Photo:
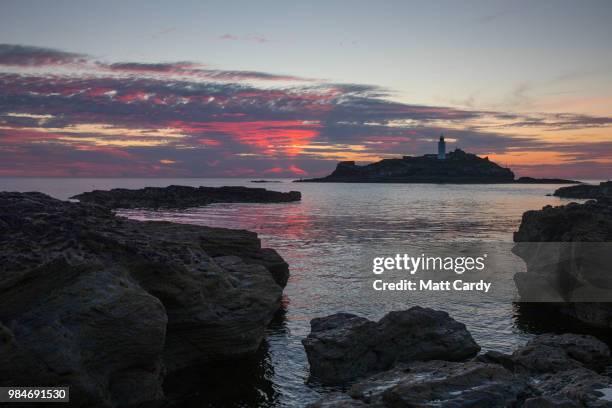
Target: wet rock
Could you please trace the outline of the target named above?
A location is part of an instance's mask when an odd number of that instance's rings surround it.
[[[112,407],[150,403],[163,399],[162,383],[164,375],[182,368],[219,359],[239,358],[257,350],[264,338],[266,326],[280,306],[282,290],[272,269],[285,263],[274,252],[261,250],[259,241],[254,233],[159,222],[140,222],[115,216],[108,208],[89,204],[63,202],[39,193],[0,193],[0,386],[31,384],[66,385],[71,386],[71,405]]]
[[[76,195],[70,198],[77,199],[81,202],[93,203],[111,208],[183,208],[203,206],[213,203],[273,203],[299,201],[301,197],[301,193],[297,191],[283,192],[272,191],[262,188],[236,187],[196,187],[171,185],[167,187],[148,187],[136,190],[124,189],[96,190]]]
[[[528,343],[528,345],[554,347],[562,350],[571,358],[579,362],[586,367],[600,369],[606,366],[610,361],[610,349],[606,344],[594,337],[589,335],[582,335],[566,333],[567,334],[543,334],[536,337]]]
[[[383,317],[379,322],[373,322],[367,319],[346,313],[341,313],[322,318],[312,319],[311,324],[311,332],[303,342],[310,365],[311,379],[325,383],[342,383],[372,373],[388,369],[398,362],[420,361],[438,359],[453,361],[460,361],[474,356],[480,349],[462,323],[457,322],[444,312],[418,307],[414,307],[408,310],[392,312]]]
[[[371,406],[360,400],[351,398],[348,394],[340,393],[341,392],[336,392],[328,395],[312,404],[308,405],[308,408],[361,408]]]
[[[606,367],[610,362],[610,350],[606,344],[592,336],[566,333],[567,334],[544,334],[537,336],[511,354],[506,354],[494,351],[489,351],[477,357],[478,361],[489,363],[499,364],[512,371],[531,374],[544,373],[552,373],[586,367],[591,369],[600,370]]]
[[[318,402],[312,407],[360,407],[364,406],[383,407],[507,407],[520,406],[525,399],[532,395],[533,391],[525,379],[517,376],[499,365],[471,361],[460,363],[434,360],[400,365],[393,369],[373,376],[352,386],[348,393],[352,400],[336,395]]]
[[[609,363],[609,348],[594,337],[571,334],[544,334],[534,338],[526,345],[509,354],[490,351],[468,362],[451,362],[435,360],[424,362],[400,363],[391,369],[374,375],[353,385],[346,394],[333,394],[318,401],[313,407],[448,407],[520,407],[526,408],[545,407],[612,407],[612,378],[598,374],[584,366],[600,366]]]
[[[536,385],[538,395],[530,398],[525,401],[524,408],[559,407],[575,408],[582,407],[592,408],[599,407],[612,407],[612,378],[600,375],[590,370],[582,368],[576,369],[553,374],[547,374],[539,377],[532,380]]]

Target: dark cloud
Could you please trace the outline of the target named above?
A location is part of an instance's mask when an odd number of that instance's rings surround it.
[[[188,62],[168,63],[139,63],[129,62],[127,63],[115,63],[111,64],[97,63],[102,68],[117,72],[124,73],[146,74],[150,73],[155,74],[171,74],[204,78],[217,80],[230,81],[259,80],[268,81],[311,81],[313,80],[289,75],[282,75],[253,71],[222,70],[201,68],[200,64]]]
[[[69,64],[76,64],[85,62],[87,58],[85,55],[46,48],[6,44],[0,44],[0,65],[26,67],[49,66]]]
[[[591,127],[600,127],[612,125],[612,118],[610,117],[595,116],[580,114],[560,113],[562,114],[551,114],[541,117],[525,117],[518,121],[510,123],[508,126],[515,127],[539,127],[546,128],[546,130],[567,130]]]
[[[127,62],[125,63],[119,63],[107,64],[99,63],[100,66],[112,70],[123,72],[134,72],[141,73],[145,72],[162,73],[179,72],[193,67],[197,65],[189,62],[168,63],[143,63]]]

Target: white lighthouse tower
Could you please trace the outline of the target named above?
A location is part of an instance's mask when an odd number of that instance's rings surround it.
[[[440,138],[438,144],[438,160],[443,160],[446,158],[445,147],[445,142],[444,137],[441,133]]]

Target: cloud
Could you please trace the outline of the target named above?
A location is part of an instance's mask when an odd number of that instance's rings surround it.
[[[249,34],[244,36],[240,36],[228,33],[222,35],[217,37],[217,39],[227,41],[240,41],[240,40],[259,43],[263,43],[270,42],[268,38],[260,34]]]
[[[72,53],[53,49],[18,45],[4,44],[0,44],[0,65],[23,67],[52,66],[56,65],[77,64],[83,63],[87,60],[86,56],[82,54]]]
[[[440,133],[446,134],[450,149],[457,147],[483,155],[495,156],[519,169],[528,169],[531,163],[545,164],[550,171],[575,167],[576,162],[600,172],[612,159],[611,140],[605,133],[612,125],[612,117],[568,113],[548,114],[483,111],[403,103],[391,100],[392,91],[372,85],[332,83],[255,71],[217,70],[194,62],[104,62],[79,54],[22,46],[2,46],[0,74],[0,175],[125,176],[242,176],[271,175],[291,177],[306,175],[315,176],[329,172],[338,160],[370,161],[407,154],[417,155],[431,152]],[[583,144],[555,135],[575,130],[599,132],[600,137]],[[17,73],[9,69],[14,66],[37,67],[35,71]],[[53,69],[63,64],[68,69],[59,76]]]
[[[227,33],[226,34],[219,36],[218,39],[223,40],[225,40],[236,41],[240,39],[238,36]]]

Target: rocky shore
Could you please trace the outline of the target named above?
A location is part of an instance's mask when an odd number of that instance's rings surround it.
[[[311,408],[386,407],[485,407],[546,408],[612,407],[612,378],[607,374],[612,363],[608,346],[593,336],[574,334],[540,334],[510,354],[493,351],[475,355],[480,349],[465,327],[443,312],[417,307],[390,313],[377,322],[349,314],[339,314],[312,320],[311,332],[303,342],[310,364],[311,381],[327,384],[340,384],[349,391],[329,394],[313,404]],[[515,280],[522,300],[551,293],[558,295],[555,302],[523,303],[548,312],[548,318],[563,319],[570,317],[582,323],[589,333],[612,329],[612,302],[587,302],[573,300],[576,293],[599,294],[612,290],[612,278],[609,273],[611,251],[607,246],[612,239],[612,206],[609,199],[604,198],[580,204],[573,203],[557,207],[548,206],[539,211],[527,211],[514,238],[517,243],[513,250],[526,261],[527,271],[516,275]]]
[[[547,302],[539,303],[539,307],[556,313],[574,318],[583,323],[597,328],[612,329],[612,305],[610,297],[612,290],[612,277],[610,273],[610,265],[612,233],[612,205],[609,199],[598,199],[581,204],[573,203],[558,207],[547,206],[537,211],[529,211],[524,214],[519,229],[514,236],[516,244],[513,251],[526,262],[527,272],[516,274],[514,278],[522,301],[533,301],[534,294],[538,296],[559,294],[559,299],[549,298]]]
[[[587,199],[599,199],[608,197],[612,199],[612,181],[605,181],[607,182],[602,182],[598,185],[593,185],[585,184],[574,186],[563,187],[556,190],[552,195],[564,198]]]
[[[0,194],[0,386],[23,385],[70,385],[71,406],[125,407],[164,401],[163,381],[165,376],[182,368],[214,361],[240,358],[257,350],[264,338],[266,327],[280,307],[282,291],[288,276],[288,266],[274,250],[262,249],[256,233],[163,222],[140,222],[115,216],[109,208],[93,204],[64,202],[40,193],[4,193]],[[117,199],[112,206],[124,203]]]
[[[194,187],[173,185],[166,187],[148,187],[134,190],[126,189],[96,190],[76,195],[70,198],[83,202],[92,203],[115,209],[120,208],[183,208],[203,206],[213,203],[276,203],[301,201],[301,193],[297,191],[283,192],[272,191],[261,188],[237,187]]]
[[[303,341],[310,363],[313,380],[327,383],[340,381],[349,387],[346,393],[333,393],[312,404],[311,408],[386,407],[485,407],[489,408],[592,407],[612,407],[612,378],[600,374],[601,370],[610,363],[610,350],[606,344],[591,336],[571,334],[547,334],[539,335],[511,354],[490,351],[474,357],[479,348],[463,325],[455,321],[443,312],[416,307],[405,311],[392,312],[376,323],[353,315],[339,314],[311,321],[312,333]],[[339,377],[331,378],[331,373],[337,373]],[[360,379],[352,384],[349,380]]]

